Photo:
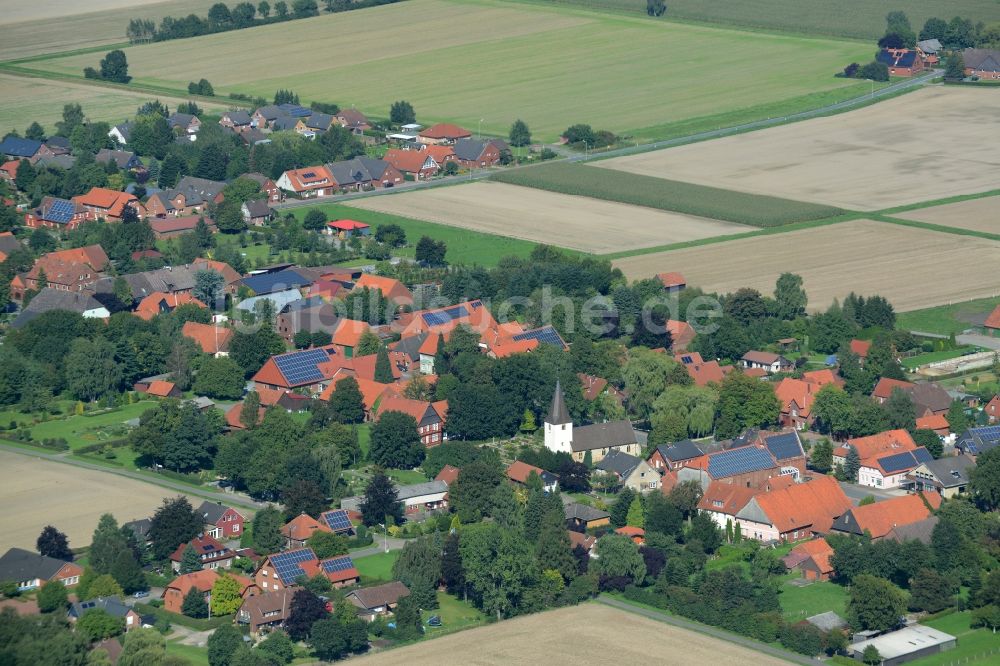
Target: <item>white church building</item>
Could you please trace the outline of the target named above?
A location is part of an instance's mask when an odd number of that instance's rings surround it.
[[[618,451],[641,458],[643,447],[631,423],[627,420],[599,423],[583,426],[574,426],[566,408],[564,395],[558,380],[550,409],[544,423],[544,441],[546,448],[552,451],[569,453],[576,462],[583,462],[587,453],[591,453],[591,462],[595,464],[599,462],[611,451]]]

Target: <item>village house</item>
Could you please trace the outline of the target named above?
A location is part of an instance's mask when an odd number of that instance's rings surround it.
[[[26,227],[34,229],[42,228],[71,231],[75,229],[82,223],[88,219],[88,211],[83,205],[75,201],[49,196],[45,196],[38,207],[30,210],[25,214],[24,223]]]
[[[85,318],[105,319],[110,317],[110,312],[106,306],[99,301],[90,292],[69,292],[47,287],[36,294],[27,307],[22,308],[10,326],[15,330],[23,327],[42,314],[54,310],[62,310],[79,313]]]
[[[370,130],[372,126],[365,115],[355,109],[342,109],[336,114],[334,114],[334,119],[337,124],[350,130],[353,134],[360,135],[365,131]]]
[[[419,132],[417,139],[419,143],[432,145],[445,144],[454,144],[461,139],[468,139],[472,136],[471,132],[463,128],[453,124],[443,123],[433,125]]]
[[[944,498],[949,499],[966,492],[968,487],[972,470],[976,464],[971,458],[963,455],[943,457],[939,459],[922,462],[906,474],[906,481],[900,485],[908,490],[925,493],[936,492]]]
[[[603,394],[607,394],[609,396],[620,405],[624,405],[625,397],[623,392],[612,385],[610,385],[606,379],[582,373],[577,373],[577,377],[580,379],[582,387],[584,400],[591,402]]]
[[[882,48],[876,55],[876,62],[888,66],[890,76],[911,77],[925,70],[925,63],[918,51],[910,49]]]
[[[412,305],[414,301],[413,293],[403,283],[396,279],[376,275],[369,273],[364,273],[355,282],[353,291],[359,291],[366,288],[378,290],[386,300],[396,305]]]
[[[500,161],[501,155],[501,149],[497,142],[476,140],[469,138],[455,140],[454,150],[459,162],[463,167],[468,169],[492,167]]]
[[[251,126],[261,128],[276,130],[293,130],[298,119],[310,116],[314,110],[296,104],[284,103],[279,105],[267,105],[259,108],[251,115]]]
[[[319,560],[311,548],[300,548],[269,555],[261,562],[254,574],[254,582],[260,590],[266,593],[276,592],[294,585],[301,577],[310,578],[317,575],[322,575],[329,580],[334,587],[343,587],[359,583],[360,576],[350,556],[341,556]]]
[[[705,456],[704,452],[692,440],[681,440],[669,445],[658,445],[646,460],[655,469],[661,472],[680,469],[686,462]]]
[[[664,290],[668,293],[676,293],[681,291],[686,288],[686,280],[682,273],[676,272],[661,273],[656,276],[663,286]]]
[[[19,548],[10,548],[0,558],[0,581],[11,581],[17,584],[17,590],[30,590],[39,588],[50,581],[59,581],[68,588],[77,585],[83,573],[83,568],[72,562],[68,562]]]
[[[190,216],[204,211],[210,203],[222,203],[224,197],[222,192],[226,185],[225,182],[193,177],[194,176],[183,176],[174,188],[155,193],[147,199],[146,207],[149,214],[156,217],[175,216]]]
[[[330,172],[325,166],[317,166],[285,171],[277,180],[277,185],[283,190],[291,193],[300,198],[322,197],[332,195],[339,189]]]
[[[712,453],[687,461],[677,471],[678,482],[697,481],[705,488],[713,481],[743,486],[747,488],[755,488],[763,486],[768,480],[781,475],[781,471],[770,453],[763,445],[747,445]]]
[[[169,557],[174,572],[179,572],[184,553],[188,547],[193,548],[198,555],[202,563],[202,569],[209,569],[230,568],[236,556],[235,552],[221,543],[215,538],[206,534],[202,534],[179,546]]]
[[[249,127],[251,123],[250,113],[242,109],[237,110],[231,110],[223,113],[220,119],[219,124],[224,127],[233,128],[240,128]]]
[[[330,359],[338,352],[331,346],[326,346],[279,354],[268,359],[252,379],[256,387],[286,392],[295,389],[304,389],[314,394],[320,394],[337,369],[331,368]]]
[[[897,453],[914,450],[917,446],[909,432],[902,429],[895,429],[869,436],[849,439],[845,444],[835,447],[833,453],[833,465],[844,465],[848,451],[852,448],[856,450],[861,460],[870,459],[885,454]]]
[[[156,380],[146,383],[140,380],[133,385],[134,392],[145,394],[147,397],[162,398],[180,398],[183,394],[174,382],[162,380]]]
[[[434,160],[441,169],[444,169],[449,162],[458,162],[458,158],[454,150],[453,146],[445,144],[419,144],[419,152],[427,155],[434,159]]]
[[[369,225],[365,223],[347,219],[340,219],[327,222],[323,230],[324,234],[344,240],[357,236],[362,237],[370,236],[371,230]]]
[[[564,515],[566,520],[574,530],[585,532],[590,529],[605,526],[610,524],[610,514],[606,511],[598,509],[581,503],[569,501],[564,503]]]
[[[135,307],[134,314],[147,322],[158,315],[170,312],[183,305],[192,305],[204,309],[208,307],[188,292],[175,292],[171,293],[161,292],[154,292],[140,300]]]
[[[217,502],[204,501],[195,511],[203,517],[205,525],[205,534],[215,539],[238,539],[243,535],[245,519],[242,514],[232,508]]]
[[[185,596],[194,588],[203,594],[206,603],[211,603],[211,592],[215,583],[221,575],[217,569],[204,569],[197,572],[180,575],[166,586],[162,595],[164,609],[173,613],[182,614],[183,602]],[[224,573],[236,580],[240,588],[240,596],[244,599],[258,593],[259,588],[248,578],[228,572]]]
[[[597,464],[613,450],[635,456],[641,455],[642,447],[630,422],[626,420],[593,424],[579,427],[575,427],[569,415],[561,385],[557,382],[552,402],[544,424],[544,441],[546,448],[552,451],[568,453],[578,462],[583,462],[589,452],[592,463]]]
[[[543,491],[547,493],[555,492],[558,488],[558,476],[542,469],[519,460],[515,460],[506,470],[506,475],[509,480],[516,484],[523,486],[527,485],[528,480],[532,473],[536,474],[541,482]],[[457,468],[451,468],[456,470],[456,479],[457,477]]]
[[[324,332],[332,337],[340,322],[332,305],[318,296],[310,297],[292,302],[282,308],[277,317],[275,325],[277,331],[287,343],[291,344],[296,333],[303,331],[311,333]]]
[[[441,443],[447,437],[444,431],[445,417],[447,410],[447,402],[435,403],[419,400],[414,400],[394,395],[384,395],[378,405],[375,420],[378,421],[382,415],[388,412],[400,412],[413,417],[416,422],[421,442],[427,448],[433,447]]]
[[[297,549],[304,548],[308,539],[312,537],[317,531],[326,532],[332,532],[326,524],[313,518],[305,513],[301,513],[292,519],[280,529],[281,536],[285,539],[285,549]]]
[[[894,529],[926,519],[931,515],[931,511],[940,507],[942,500],[940,495],[936,493],[912,494],[888,499],[871,504],[851,508],[832,523],[831,531],[850,535],[861,536],[867,532],[873,540],[884,538]]]
[[[6,135],[0,143],[0,153],[9,159],[14,160],[26,159],[30,162],[34,163],[36,157],[39,153],[43,145],[40,141],[19,137],[12,135]]]
[[[651,465],[641,458],[617,451],[611,451],[595,465],[595,469],[600,473],[614,477],[620,487],[627,488],[640,493],[646,493],[659,489],[661,480],[660,475]]]
[[[142,628],[142,616],[131,607],[123,603],[118,597],[99,597],[83,601],[77,601],[71,604],[67,614],[69,621],[75,623],[89,610],[101,610],[112,617],[122,619],[125,633],[137,628]]]
[[[357,608],[357,615],[367,621],[371,622],[377,617],[391,614],[397,606],[400,599],[410,595],[409,589],[400,581],[392,581],[382,585],[354,590],[346,595],[347,600]]]
[[[176,132],[191,136],[190,140],[195,141],[194,135],[198,133],[201,127],[201,121],[197,116],[190,114],[174,112],[167,117],[168,126]]]
[[[721,383],[727,373],[732,370],[732,366],[720,366],[717,360],[705,361],[698,352],[685,352],[676,354],[673,359],[683,365],[697,386],[706,386],[713,383]]]
[[[833,548],[822,538],[818,538],[796,545],[782,560],[789,570],[798,569],[804,579],[812,581],[828,581],[833,574],[834,570],[830,560],[834,553]]]
[[[131,132],[133,124],[130,120],[123,123],[112,127],[107,136],[112,139],[116,144],[126,146],[131,138]]]
[[[393,149],[389,149],[382,158],[405,176],[409,176],[415,180],[426,180],[436,175],[441,167],[432,156],[423,151]]]
[[[792,363],[780,355],[775,353],[762,351],[749,351],[742,356],[741,360],[743,369],[759,369],[771,374],[782,372],[789,372],[795,367]]]
[[[832,371],[828,369],[805,372],[801,379],[787,377],[782,379],[775,388],[775,393],[781,403],[781,413],[779,419],[780,424],[785,427],[790,427],[800,430],[805,430],[811,427],[816,417],[812,413],[812,405],[819,390],[824,386],[830,384],[841,385],[842,381],[838,380]]]
[[[109,259],[99,244],[79,248],[50,252],[38,258],[28,272],[16,275],[11,281],[11,298],[17,301],[22,301],[26,290],[38,290],[44,286],[54,290],[68,292],[80,292],[92,288],[103,275],[103,271],[110,265]]]
[[[791,483],[784,476],[765,485],[763,492],[755,493],[734,517],[741,524],[743,536],[763,541],[795,541],[816,534],[825,534],[829,532],[834,521],[853,506],[836,480],[828,476],[815,476],[801,483]]]
[[[862,458],[858,474],[858,484],[878,488],[895,488],[902,487],[906,482],[908,473],[923,463],[933,461],[933,456],[923,447],[917,447],[911,450],[893,453],[881,454],[867,458]]]
[[[281,202],[284,198],[283,190],[271,179],[260,173],[255,172],[241,175],[239,178],[251,180],[257,183],[260,187],[260,191],[266,195],[266,200],[273,203]]]
[[[969,428],[955,439],[955,447],[961,454],[969,456],[975,460],[979,455],[1000,445],[1000,428],[989,426]]]
[[[88,193],[70,198],[72,202],[81,206],[86,210],[86,219],[95,221],[103,219],[109,222],[121,222],[127,208],[132,208],[138,217],[145,217],[146,209],[134,195],[105,188],[93,187]]]
[[[459,468],[449,464],[445,464],[436,476],[434,480],[443,482],[449,486],[453,484],[457,481],[461,470]]]
[[[696,335],[694,328],[687,322],[671,319],[667,321],[665,326],[671,337],[671,349],[678,353],[685,352],[688,347],[693,341]]]
[[[140,158],[130,151],[114,150],[105,148],[98,151],[95,157],[95,161],[99,164],[113,163],[119,170],[131,171],[145,168]]]
[[[296,588],[286,588],[272,592],[258,594],[245,598],[236,614],[235,620],[237,624],[247,626],[252,637],[259,638],[270,631],[283,625],[290,613],[292,599]]]
[[[312,278],[299,271],[292,268],[287,268],[278,271],[248,275],[240,280],[239,285],[246,288],[252,294],[256,296],[271,294],[291,289],[301,289],[309,286],[313,282]]]
[[[0,232],[0,263],[4,262],[13,253],[18,250],[24,249],[24,247],[18,239],[12,232],[8,231],[4,232]]]
[[[267,201],[258,199],[253,199],[243,203],[241,207],[241,213],[245,222],[252,226],[263,226],[274,218],[274,212]]]
[[[384,160],[365,157],[356,157],[350,160],[330,163],[324,165],[326,170],[330,173],[337,189],[344,191],[358,191],[390,187],[400,184],[404,181],[404,175]]]
[[[1000,80],[1000,50],[994,49],[987,49],[967,48],[962,52],[965,69],[965,76],[970,77],[976,77],[983,80]]]
[[[437,480],[428,482],[408,485],[396,485],[397,499],[404,503],[404,510],[406,514],[434,511],[447,508],[447,499],[448,485],[442,481]],[[364,498],[360,495],[341,499],[341,509],[351,512],[360,512],[360,505]]]

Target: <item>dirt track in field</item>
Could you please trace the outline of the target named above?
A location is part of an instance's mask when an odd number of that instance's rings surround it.
[[[774,235],[768,235],[616,260],[614,264],[631,279],[647,278],[661,272],[678,271],[684,274],[689,284],[720,293],[731,292],[742,287],[751,287],[770,295],[779,274],[787,271],[802,275],[811,310],[823,310],[836,298],[842,299],[852,291],[864,295],[879,294],[887,298],[898,312],[997,295],[1000,291],[1000,273],[978,269],[1000,263],[1000,242],[866,220],[859,220]]]
[[[1000,89],[944,87],[932,87],[851,112],[695,144],[598,162],[593,165],[636,173],[859,210],[873,210],[995,189],[1000,168]]]
[[[903,219],[929,223],[950,227],[990,233],[1000,234],[1000,196],[994,196],[900,213],[893,216]]]
[[[136,519],[150,516],[165,498],[179,494],[168,489],[101,472],[34,458],[0,449],[0,506],[4,507],[0,521],[0,552],[11,546],[33,550],[39,533],[47,525],[52,525],[68,535],[71,547],[88,546],[101,514],[112,513],[120,524]],[[196,506],[202,501],[190,498]]]
[[[769,666],[788,663],[778,659],[722,640],[669,625],[625,611],[594,603],[539,613],[453,634],[405,647],[350,660],[360,665],[375,664],[382,666],[409,666],[413,664],[444,664],[525,666],[538,664],[576,666],[583,664],[638,664],[645,663],[679,665],[708,664],[715,666],[742,666],[746,664]]]
[[[372,197],[349,205],[356,207],[420,219],[477,231],[496,234],[598,254],[670,244],[755,230],[748,226],[613,202],[556,193],[501,183],[481,182],[396,195]]]

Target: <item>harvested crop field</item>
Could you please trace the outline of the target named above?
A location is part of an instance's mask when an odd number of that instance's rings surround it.
[[[137,93],[114,88],[76,83],[23,77],[0,73],[0,97],[3,101],[0,111],[0,135],[15,129],[22,133],[32,121],[38,121],[49,133],[54,133],[56,121],[61,120],[63,105],[67,103],[79,103],[90,120],[107,121],[114,124],[133,116],[140,105],[153,99],[158,99],[172,109],[185,99],[145,93]],[[228,109],[227,105],[198,102],[199,107],[217,113]]]
[[[903,219],[962,229],[996,234],[1000,234],[1000,196],[993,196],[899,213],[893,216]]]
[[[595,165],[650,176],[674,179],[738,191],[772,195],[859,210],[874,210],[994,189],[1000,165],[1000,89],[973,89],[957,87],[928,88],[851,112],[685,146],[602,161]]]
[[[0,503],[4,508],[0,526],[4,547],[34,548],[38,534],[45,525],[51,524],[67,534],[72,548],[87,545],[101,515],[112,512],[120,523],[151,515],[163,498],[179,494],[158,486],[99,471],[86,469],[0,449]],[[202,501],[191,498],[196,505]]]
[[[379,196],[351,202],[350,206],[414,218],[598,254],[650,247],[751,231],[747,226],[624,204],[492,182],[480,182],[466,185],[436,188],[410,193]]]
[[[868,220],[858,220],[774,235],[760,236],[690,248],[626,258],[613,262],[631,279],[647,278],[664,271],[678,271],[684,274],[689,284],[714,292],[731,292],[742,287],[756,288],[763,293],[772,293],[777,276],[786,271],[802,275],[811,310],[823,310],[836,298],[842,299],[852,291],[867,295],[878,293],[887,298],[899,312],[977,298],[990,297],[1000,293],[1000,275],[988,271],[973,281],[960,267],[997,265],[1000,260],[1000,242]]]
[[[129,47],[125,49],[133,82],[183,90],[192,79],[208,78],[219,95],[235,92],[272,97],[276,89],[292,89],[304,102],[323,101],[359,109],[373,116],[387,116],[392,100],[406,99],[415,107],[420,122],[451,121],[488,132],[505,136],[515,118],[524,118],[538,140],[553,141],[574,121],[619,132],[858,86],[857,82],[833,77],[846,63],[869,57],[870,46],[855,42],[723,30],[557,7],[477,0],[409,0],[395,4],[192,38]],[[33,62],[31,67],[76,76],[99,60],[93,53]],[[336,43],[336,57],[315,57],[329,50]],[[248,44],[254,51],[254,65],[247,66]],[[640,63],[670,63],[663,66],[644,66]],[[739,77],[723,74],[739,70]]]
[[[711,663],[720,666],[751,664],[775,666],[786,662],[735,644],[663,623],[598,603],[585,604],[521,617],[352,660],[359,665],[401,666],[436,663],[489,665],[532,665],[544,660],[545,664],[576,666],[582,663],[615,664],[649,663],[651,654],[655,653],[654,663],[677,665]]]

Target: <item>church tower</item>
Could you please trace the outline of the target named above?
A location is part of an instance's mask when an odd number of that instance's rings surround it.
[[[572,453],[573,425],[565,404],[564,395],[558,378],[550,409],[544,423],[544,442],[547,449],[556,452]]]

